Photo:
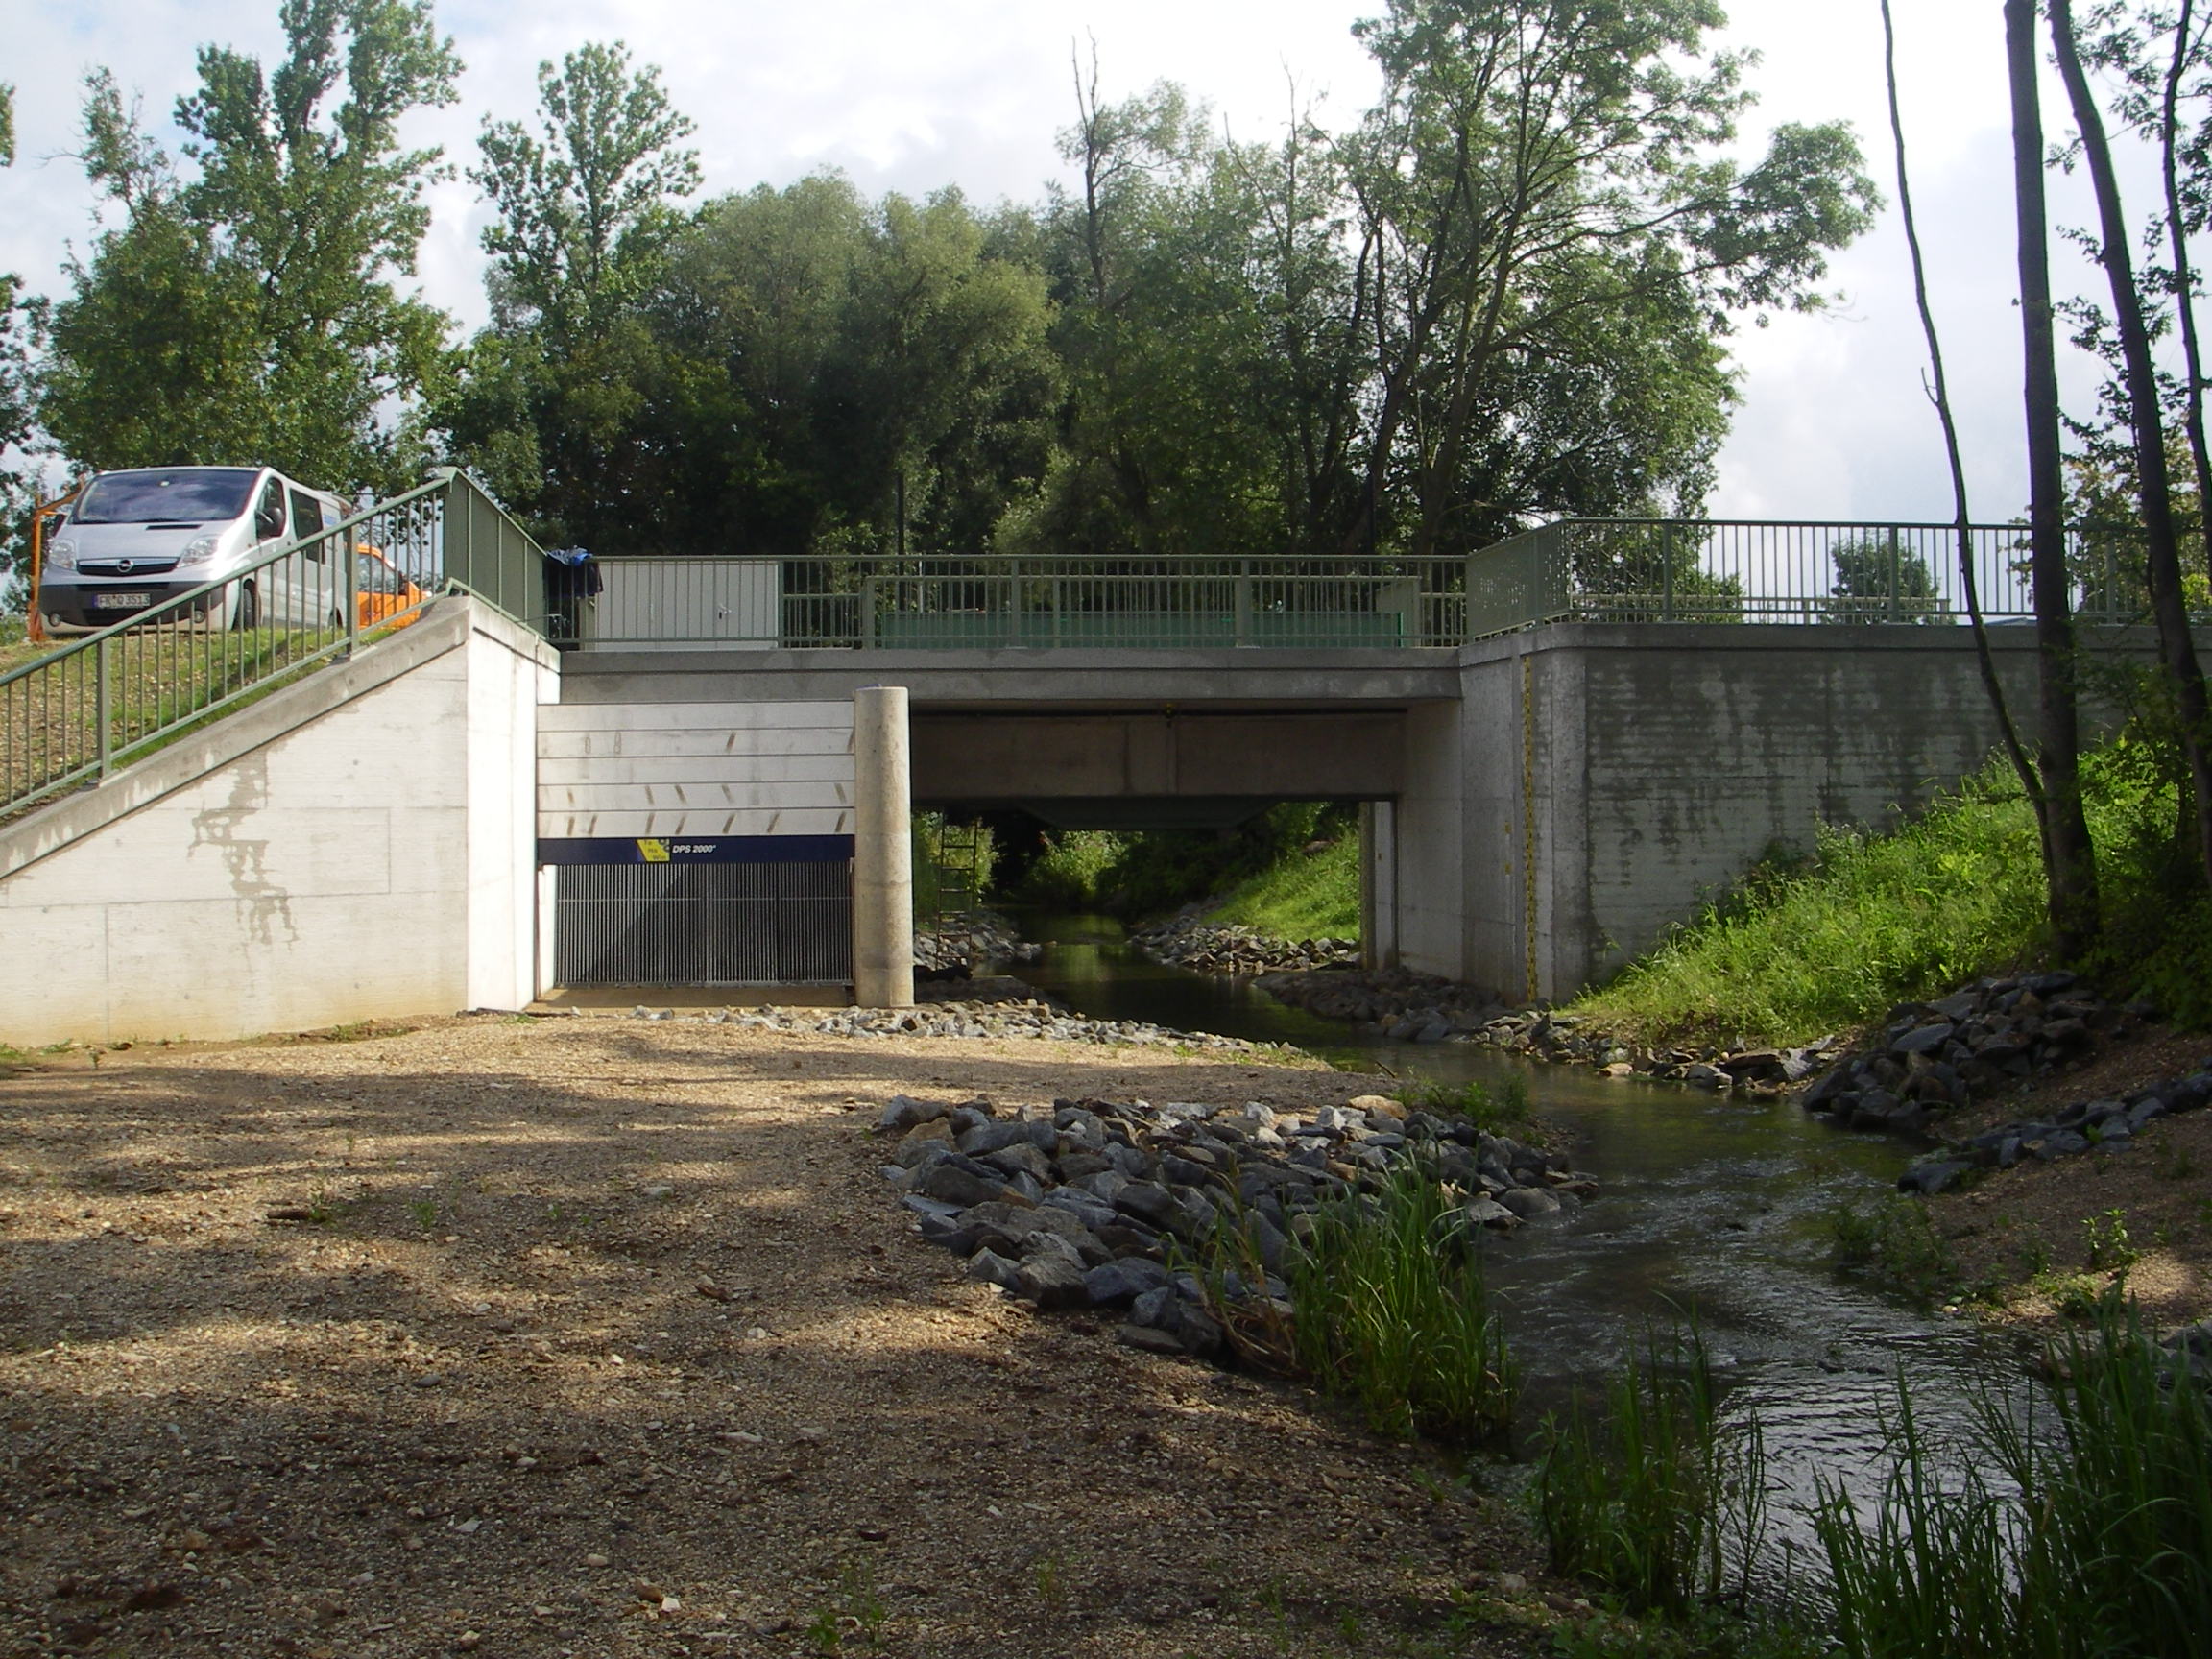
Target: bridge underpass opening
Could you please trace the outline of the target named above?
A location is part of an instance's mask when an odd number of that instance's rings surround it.
[[[1016,809],[1058,830],[1232,831],[1278,804],[1302,801],[1358,803],[1361,942],[1369,967],[1394,963],[1399,940],[1394,804],[1403,786],[1406,711],[1403,708],[1178,708],[1171,704],[1008,710],[1003,704],[978,708],[917,704],[911,715],[913,794],[916,807],[943,810],[950,819]]]

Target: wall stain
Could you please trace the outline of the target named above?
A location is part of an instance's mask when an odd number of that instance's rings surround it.
[[[230,766],[231,791],[228,805],[194,813],[192,848],[211,847],[222,856],[233,893],[247,903],[247,920],[255,939],[263,945],[274,944],[278,922],[294,943],[300,936],[289,908],[289,894],[269,878],[266,867],[269,840],[243,836],[238,832],[269,804],[266,754],[258,752],[241,757]]]

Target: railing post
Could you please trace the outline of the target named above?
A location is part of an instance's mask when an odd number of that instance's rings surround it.
[[[1892,524],[1887,531],[1887,618],[1893,622],[1900,619],[1900,561],[1899,529]]]
[[[1251,644],[1253,604],[1250,574],[1240,572],[1235,579],[1234,601],[1234,642],[1238,647]]]
[[[1661,525],[1662,581],[1662,621],[1674,620],[1674,581],[1672,544],[1672,525],[1671,521]]]
[[[112,650],[115,640],[111,637],[104,637],[99,641],[96,653],[95,681],[98,777],[104,782],[110,774],[113,744],[112,723],[113,715],[113,692],[111,667]]]
[[[359,643],[359,604],[358,599],[359,561],[352,548],[349,537],[334,537],[330,539],[330,555],[340,563],[344,627],[347,642],[343,655],[349,661]]]

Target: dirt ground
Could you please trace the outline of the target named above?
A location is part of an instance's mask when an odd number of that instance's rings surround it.
[[[916,1238],[865,1132],[894,1092],[1017,1104],[1066,1095],[1336,1104],[1377,1079],[1038,1042],[870,1042],[607,1017],[531,1022],[485,1017],[356,1041],[138,1050],[0,1078],[0,1654],[562,1655],[856,1653],[1126,1656],[1550,1651],[1542,1627],[1571,1604],[1537,1577],[1524,1530],[1423,1452],[1382,1444],[1302,1389],[1122,1349],[1108,1320],[1035,1313],[960,1277],[954,1259]]]
[[[1990,1174],[1972,1188],[1929,1201],[1931,1219],[1952,1249],[1960,1277],[2000,1318],[2040,1326],[2079,1312],[2117,1278],[2156,1325],[2173,1326],[2212,1317],[2212,1112],[2200,1112],[2150,1125],[2125,1153],[2094,1152],[2050,1165],[2028,1164]],[[2044,1079],[1948,1128],[1957,1134],[2048,1114],[2075,1101],[2121,1096],[2147,1083],[2194,1071],[2212,1055],[2212,1037],[2151,1029],[2133,1040],[2110,1046],[2085,1067]]]

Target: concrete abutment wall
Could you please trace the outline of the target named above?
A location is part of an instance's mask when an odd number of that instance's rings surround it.
[[[480,604],[448,598],[386,643],[312,675],[0,833],[0,1039],[18,1046],[172,1037],[217,1039],[480,1006],[519,1008],[534,996],[536,902],[532,785],[536,709],[558,692],[555,654],[535,637]]]

